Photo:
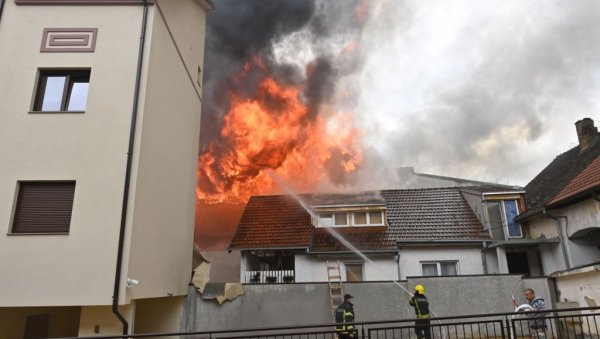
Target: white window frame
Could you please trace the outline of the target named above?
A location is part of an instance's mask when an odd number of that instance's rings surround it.
[[[442,260],[440,261],[422,261],[420,262],[421,268],[421,276],[425,276],[424,274],[423,265],[426,264],[433,265],[431,264],[436,264],[437,270],[437,275],[435,276],[445,276],[443,275],[442,275],[441,264],[447,264],[451,263],[455,265],[456,276],[460,276],[460,270],[459,261],[457,260]]]
[[[317,219],[313,221],[317,227],[361,227],[382,226],[386,226],[386,218],[384,210],[366,210],[362,211],[352,210],[343,210],[338,211],[328,211],[316,212]],[[367,224],[357,224],[355,221],[355,213],[366,213]],[[344,214],[346,217],[346,223],[336,225],[335,214]],[[371,213],[379,213],[381,217],[381,223],[371,223]],[[321,216],[329,216],[329,218],[325,218]],[[329,222],[323,222],[327,220]]]
[[[352,214],[352,225],[355,226],[381,226],[385,225],[385,218],[384,211],[371,211],[368,210],[364,211],[353,211]],[[375,224],[371,223],[370,219],[370,214],[375,212],[379,212],[381,217],[381,223],[377,224]],[[366,223],[364,224],[360,224],[356,223],[356,220],[355,215],[357,213],[365,213],[366,215]]]
[[[508,201],[513,201],[515,204],[517,216],[520,213],[519,208],[518,200],[516,199],[508,199],[506,200],[501,200],[502,211],[503,227],[506,239],[519,239],[523,238],[523,233],[522,226],[518,221],[519,227],[519,231],[520,235],[518,236],[510,236],[508,226],[508,222],[506,213],[505,202]]]

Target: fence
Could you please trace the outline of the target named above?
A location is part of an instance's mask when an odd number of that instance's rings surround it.
[[[441,339],[480,339],[487,338],[518,339],[522,338],[541,339],[600,339],[600,307],[577,308],[511,313],[502,313],[430,318],[428,324],[415,325],[415,319],[406,319],[390,321],[370,322],[358,322],[353,324],[355,329],[352,337],[357,339],[386,338],[417,338],[416,330],[420,331],[420,338]],[[79,339],[93,339],[156,338],[207,339],[222,339],[245,338],[267,339],[338,338],[333,324],[320,324],[287,327],[245,329],[221,331],[162,333],[85,337],[79,337]]]
[[[290,283],[294,282],[294,270],[262,270],[258,271],[247,271],[245,275],[245,283]]]

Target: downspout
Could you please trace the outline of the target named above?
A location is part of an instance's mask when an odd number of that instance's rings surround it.
[[[8,0],[0,0],[0,22],[1,20],[3,11],[5,3]]]
[[[565,262],[567,270],[568,269],[572,268],[571,267],[570,259],[567,252],[566,247],[565,240],[563,234],[562,228],[561,227],[560,218],[564,218],[566,223],[565,228],[567,227],[568,223],[568,218],[565,216],[555,216],[551,214],[544,208],[543,211],[543,216],[547,218],[552,219],[556,222],[558,232],[560,240],[560,246],[563,254],[563,258]]]
[[[136,127],[141,79],[142,67],[144,52],[146,29],[148,10],[148,0],[143,0],[144,7],[138,56],[138,61],[136,77],[132,112],[131,119],[129,140],[124,187],[120,228],[116,266],[112,310],[115,315],[123,326],[123,335],[128,334],[128,323],[124,316],[119,312],[118,307],[119,296],[124,242],[128,204],[131,175],[132,160]]]
[[[482,244],[481,253],[483,268],[483,272],[486,276],[488,273],[487,261],[486,256],[486,247],[487,245],[485,241],[483,241]]]

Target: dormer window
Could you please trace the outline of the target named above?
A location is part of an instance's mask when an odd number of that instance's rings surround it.
[[[318,212],[318,219],[315,223],[317,227],[337,227],[368,226],[385,226],[385,211],[380,209],[375,211],[346,211],[342,212],[334,211],[324,211]]]
[[[384,225],[383,220],[383,211],[375,211],[371,212],[353,212],[353,225],[362,226],[369,226]]]

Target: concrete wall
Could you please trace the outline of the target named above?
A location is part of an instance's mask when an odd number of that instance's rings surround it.
[[[571,272],[567,272],[556,274],[554,275],[555,279],[558,297],[559,301],[564,302],[575,302],[579,305],[576,307],[589,307],[600,306],[600,264],[576,270]]]
[[[439,316],[461,315],[513,311],[511,295],[521,296],[525,285],[519,275],[491,275],[488,276],[413,278],[401,283],[402,288],[391,282],[378,282],[344,283],[344,292],[353,294],[357,321],[394,320],[414,317],[414,310],[408,303],[410,296],[403,288],[412,291],[416,283],[424,284],[434,312]],[[326,324],[331,322],[330,305],[328,299],[328,288],[326,283],[308,283],[304,284],[245,285],[245,294],[232,301],[219,305],[215,300],[202,300],[200,294],[191,288],[185,307],[182,329],[186,331],[196,331],[271,327],[306,324]],[[542,291],[547,279],[534,279],[536,289]],[[534,283],[528,282],[527,288]]]
[[[142,10],[140,6],[17,6],[14,1],[5,1],[0,34],[0,92],[3,96],[0,111],[0,256],[0,306],[58,306],[111,304],[112,299],[115,264],[128,139]],[[76,186],[69,235],[9,235],[18,180],[76,180]],[[90,82],[86,113],[68,114],[29,114],[35,90],[38,68],[70,68],[75,67],[91,68]],[[44,27],[98,27],[98,35],[95,53],[39,53]]]
[[[481,252],[481,247],[460,247],[454,246],[442,247],[441,245],[434,247],[413,247],[400,249],[400,279],[405,279],[410,276],[420,276],[423,274],[421,264],[421,262],[430,261],[458,261],[457,274],[462,275],[483,274],[483,264]]]

